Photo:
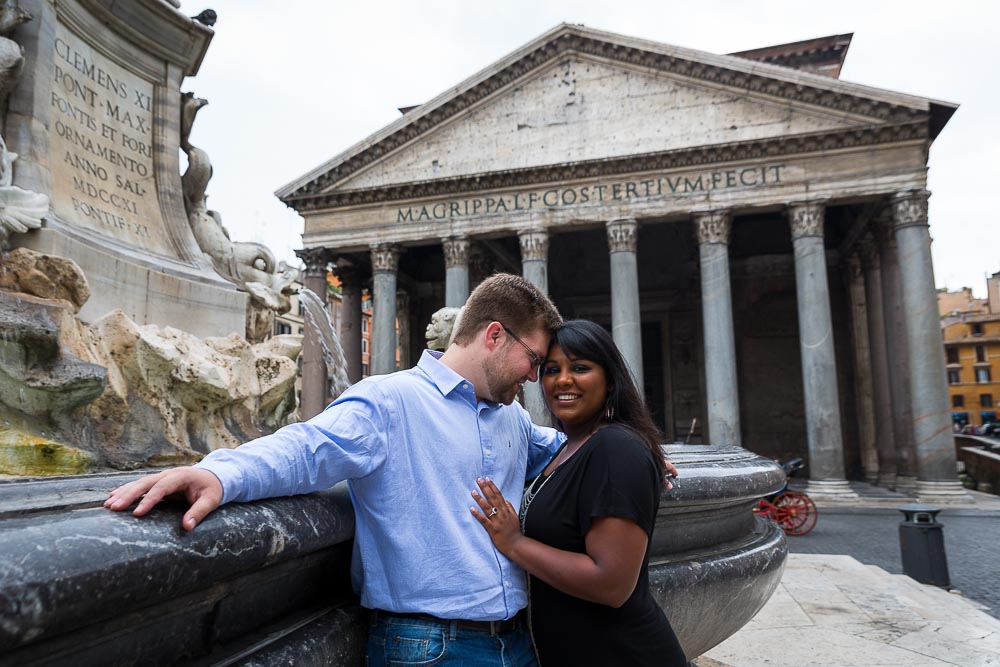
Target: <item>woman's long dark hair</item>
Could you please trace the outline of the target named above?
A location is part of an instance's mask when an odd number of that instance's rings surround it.
[[[663,453],[660,447],[662,436],[652,419],[645,401],[638,391],[625,361],[610,334],[602,327],[591,321],[578,319],[567,321],[555,331],[551,340],[550,347],[558,345],[567,356],[590,361],[603,367],[608,383],[608,396],[605,409],[595,417],[594,428],[603,422],[624,425],[643,441],[649,449],[662,479],[665,472]]]

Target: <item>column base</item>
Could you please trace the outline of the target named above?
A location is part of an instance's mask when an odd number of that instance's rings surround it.
[[[806,493],[811,496],[843,499],[858,498],[857,493],[851,488],[846,480],[813,480],[809,479],[806,488]]]
[[[957,481],[929,481],[917,480],[916,485],[916,494],[920,502],[946,504],[970,504],[974,502],[973,498],[969,495],[964,487]]]
[[[877,484],[879,486],[891,489],[895,488],[897,479],[897,474],[894,472],[879,472]]]
[[[901,475],[897,475],[895,483],[892,488],[897,492],[910,495],[916,495],[916,490],[917,480],[916,476]]]

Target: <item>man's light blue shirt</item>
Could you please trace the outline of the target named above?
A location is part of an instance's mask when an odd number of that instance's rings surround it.
[[[494,548],[489,536],[469,512],[476,477],[490,477],[517,507],[526,479],[537,475],[555,452],[563,437],[555,430],[533,425],[525,409],[516,403],[508,406],[477,400],[472,384],[439,361],[440,353],[425,351],[415,369],[372,377],[355,384],[321,414],[231,450],[215,450],[197,465],[216,474],[224,489],[223,503],[312,492],[347,479],[356,514],[355,548],[351,574],[363,606],[397,612],[424,613],[447,619],[498,620],[510,618],[527,605],[526,573]]]

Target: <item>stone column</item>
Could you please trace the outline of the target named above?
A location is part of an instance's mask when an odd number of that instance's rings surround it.
[[[411,367],[410,314],[409,308],[410,304],[409,296],[405,290],[397,290],[396,303],[396,313],[397,335],[399,350],[399,369],[407,369]]]
[[[911,401],[917,465],[917,495],[922,499],[966,498],[967,494],[957,481],[955,445],[950,417],[943,346],[931,257],[928,218],[928,190],[917,189],[899,193],[893,197],[893,218],[898,250],[908,357],[911,379]]]
[[[371,245],[371,253],[373,276],[373,325],[370,369],[373,375],[390,373],[396,371],[396,306],[397,276],[399,249],[396,244],[384,243]]]
[[[350,382],[355,383],[361,380],[362,376],[362,277],[360,271],[353,267],[347,266],[336,266],[335,271],[341,281],[342,299],[341,310],[340,339],[347,365],[347,375]]]
[[[696,214],[694,219],[699,246],[705,364],[708,434],[707,442],[716,445],[741,445],[738,387],[728,249],[732,219],[730,211],[713,211]]]
[[[789,204],[788,210],[793,240],[801,355],[809,457],[810,493],[846,495],[853,494],[845,479],[837,375],[823,233],[825,207],[822,202],[798,202]]]
[[[536,229],[519,232],[519,239],[522,262],[522,276],[545,293],[548,294],[548,276],[547,272],[549,241],[548,234],[545,230]]]
[[[522,276],[547,295],[548,289],[547,271],[549,242],[547,231],[539,229],[521,231],[519,235],[519,240],[522,262]],[[540,382],[524,384],[524,396],[525,406],[535,424],[548,425],[552,423],[551,416],[545,404]]]
[[[853,350],[854,391],[857,414],[862,466],[864,478],[869,483],[877,483],[879,470],[876,443],[873,378],[870,346],[867,302],[865,293],[864,274],[860,257],[855,253],[848,257],[846,275],[850,300]]]
[[[469,262],[469,242],[466,236],[452,236],[442,239],[446,270],[445,307],[462,307],[468,298],[470,291]]]
[[[916,479],[916,452],[914,443],[912,410],[910,396],[910,378],[902,301],[902,292],[899,259],[895,236],[891,220],[879,220],[884,315],[886,328],[886,345],[888,362],[892,420],[896,461],[896,481],[893,489],[906,493],[915,493]]]
[[[327,403],[329,384],[324,356],[318,333],[313,325],[306,320],[302,352],[302,394],[300,408],[300,415],[303,420],[309,419],[323,411]],[[326,278],[327,266],[330,256],[325,248],[299,250],[297,253],[306,265],[303,281],[304,287],[315,293],[321,300],[326,301]]]
[[[865,276],[865,293],[867,308],[874,405],[876,448],[879,461],[878,484],[888,488],[896,488],[897,460],[893,421],[889,363],[888,359],[885,314],[879,252],[876,243],[869,238],[862,242],[862,264]]]
[[[613,337],[631,371],[636,383],[640,396],[644,396],[641,340],[641,322],[637,265],[637,221],[633,218],[622,218],[609,221],[606,226],[607,230],[610,256],[612,331]]]

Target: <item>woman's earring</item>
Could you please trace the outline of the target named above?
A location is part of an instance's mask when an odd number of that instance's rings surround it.
[[[610,404],[606,406],[605,416],[605,420],[610,422],[613,419],[615,412],[614,408]]]

